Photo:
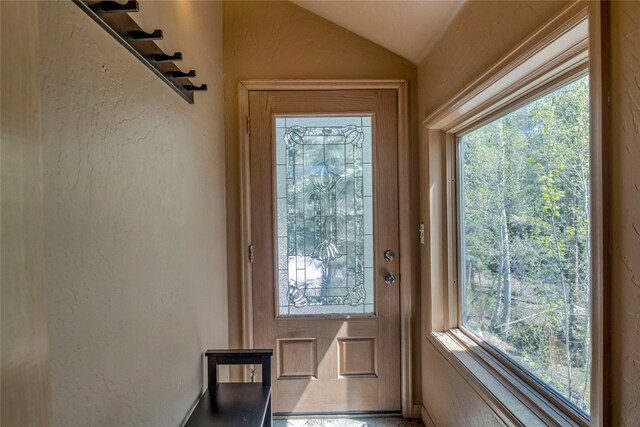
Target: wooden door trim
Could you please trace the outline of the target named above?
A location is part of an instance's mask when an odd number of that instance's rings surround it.
[[[409,206],[410,200],[409,149],[408,86],[407,80],[378,80],[251,80],[238,82],[238,118],[240,151],[239,162],[240,178],[241,234],[240,239],[244,254],[241,261],[242,301],[242,341],[245,348],[253,348],[253,310],[251,275],[251,265],[248,254],[248,249],[251,242],[251,213],[249,159],[249,136],[248,127],[249,95],[251,91],[308,90],[345,90],[390,89],[397,91],[398,109],[398,171],[399,205],[400,279],[401,377],[401,391],[402,413],[404,417],[413,417],[412,374],[412,328],[411,324],[412,314],[412,294],[414,285],[410,265],[411,242],[410,213],[408,209],[400,209],[400,206]]]

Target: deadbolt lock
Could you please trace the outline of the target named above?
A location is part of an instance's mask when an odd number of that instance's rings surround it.
[[[395,258],[395,254],[392,250],[388,249],[384,251],[384,257],[387,261],[391,261]]]

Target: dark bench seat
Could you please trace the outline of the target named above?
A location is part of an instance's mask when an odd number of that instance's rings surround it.
[[[210,350],[206,352],[208,363],[208,388],[199,401],[184,427],[216,427],[235,426],[264,427],[272,425],[271,395],[271,360],[272,350],[224,350],[220,351]],[[237,365],[262,364],[263,379],[262,383],[218,383],[218,365]]]

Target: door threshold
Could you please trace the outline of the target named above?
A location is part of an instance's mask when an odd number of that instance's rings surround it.
[[[364,417],[369,418],[392,417],[401,417],[402,413],[399,411],[352,411],[348,412],[307,412],[285,413],[273,413],[273,419],[304,419],[312,417],[313,418],[362,418]]]

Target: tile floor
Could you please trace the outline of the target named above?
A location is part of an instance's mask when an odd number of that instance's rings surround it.
[[[300,418],[288,419],[275,419],[273,423],[273,427],[424,427],[420,420],[407,420],[400,417],[374,417],[370,418],[366,417],[358,418],[332,418],[324,417],[322,418],[314,418],[304,419]]]

